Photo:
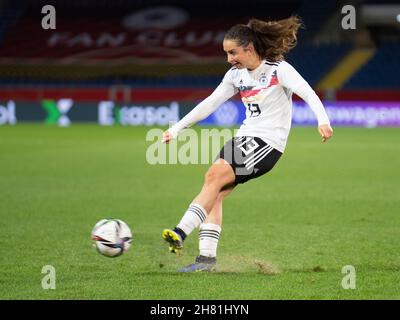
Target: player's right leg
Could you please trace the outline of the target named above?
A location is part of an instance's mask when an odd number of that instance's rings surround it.
[[[169,243],[170,251],[177,254],[183,247],[183,243],[185,239],[190,233],[207,219],[208,214],[213,208],[220,192],[225,186],[234,184],[235,176],[232,168],[224,159],[219,159],[210,167],[205,176],[205,181],[201,191],[193,201],[178,224],[174,229],[164,229],[161,236]]]
[[[229,193],[233,189],[228,189],[230,190],[225,190],[220,192],[216,202],[213,208],[208,215],[205,221],[199,226],[209,225],[220,229],[222,224],[222,201],[225,195]],[[173,230],[169,229],[164,229],[162,233],[162,237],[170,244],[169,248],[171,253],[178,253],[183,247],[183,242],[186,237],[186,235],[180,228],[176,227]],[[201,250],[201,243],[199,243],[200,252]],[[203,245],[204,247],[204,240]]]
[[[165,241],[169,244],[169,251],[172,253],[179,253],[180,251],[183,247],[183,242],[186,236],[186,234],[184,237],[177,232],[179,231],[176,226],[174,229],[164,229],[162,232],[162,236]]]

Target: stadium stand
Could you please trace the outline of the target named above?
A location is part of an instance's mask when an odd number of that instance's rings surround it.
[[[400,88],[400,81],[398,77],[400,73],[400,65],[399,61],[400,53],[400,45],[393,43],[391,44],[383,44],[378,48],[373,57],[366,65],[350,78],[343,88],[349,89],[364,88],[368,89],[373,88]]]
[[[157,8],[162,2],[153,0],[145,1],[96,1],[92,0],[72,1],[56,0],[51,3],[58,7],[57,28],[53,33],[40,30],[39,19],[31,13],[39,11],[46,1],[12,1],[2,1],[0,8],[0,86],[71,86],[87,87],[122,85],[137,87],[213,87],[218,84],[228,67],[220,45],[223,33],[233,23],[244,22],[251,17],[278,19],[296,13],[302,17],[307,29],[299,32],[299,45],[285,57],[313,86],[317,86],[326,75],[337,67],[354,47],[353,43],[342,41],[338,43],[319,43],[313,40],[329,19],[337,13],[342,3],[329,0],[319,7],[308,1],[293,0],[269,1],[255,0],[242,12],[235,7],[236,1],[170,1],[169,4],[186,12],[190,18],[183,26],[175,26],[167,32],[151,29],[126,29],[123,24],[126,15],[150,8]],[[373,56],[343,84],[345,89],[373,88],[396,88],[400,86],[396,76],[399,70],[400,42],[386,43],[379,40],[384,31],[377,35],[374,28],[369,30],[376,46]],[[267,16],[260,14],[259,7],[268,7]],[[147,19],[159,19],[160,12],[154,12]],[[376,4],[380,2],[370,0],[358,3]],[[285,2],[285,6],[274,6],[275,2]],[[223,10],[225,19],[219,18]],[[137,40],[146,38],[144,44]],[[209,10],[212,3],[214,10]],[[27,30],[34,32],[34,37]]]

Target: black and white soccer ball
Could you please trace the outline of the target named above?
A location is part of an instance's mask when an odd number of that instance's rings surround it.
[[[123,221],[118,219],[103,219],[96,223],[91,233],[91,238],[94,242],[94,245],[98,252],[103,255],[109,257],[117,257],[121,255],[129,249],[131,245],[132,241],[132,234],[131,230],[127,224]]]

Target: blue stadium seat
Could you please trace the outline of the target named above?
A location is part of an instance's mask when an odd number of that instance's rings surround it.
[[[288,55],[286,60],[295,67],[298,72],[308,81],[311,86],[315,86],[324,76],[329,71],[341,60],[350,49],[350,45],[339,44],[319,45],[319,46],[308,44],[298,44]]]
[[[400,53],[400,44],[392,44],[384,44],[379,47],[372,59],[348,80],[343,88],[350,89],[379,88],[400,88],[400,81],[398,76],[400,73],[400,65],[399,61]]]

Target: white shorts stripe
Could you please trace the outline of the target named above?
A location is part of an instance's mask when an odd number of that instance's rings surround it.
[[[273,149],[272,146],[270,149],[266,151],[261,155],[254,159],[253,162],[246,165],[246,169],[250,170],[252,166],[253,167],[259,162],[267,156]]]
[[[250,163],[252,161],[254,160],[252,159],[258,156],[258,155],[262,153],[267,149],[272,148],[271,146],[267,145],[265,146],[260,149],[255,153],[244,161],[245,166],[247,164],[245,163]]]

